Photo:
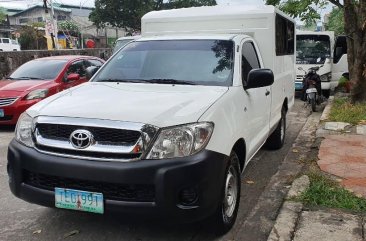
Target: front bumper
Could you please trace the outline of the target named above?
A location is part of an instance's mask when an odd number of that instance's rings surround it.
[[[51,207],[55,207],[54,190],[51,185],[64,185],[60,187],[75,189],[75,185],[84,186],[78,190],[104,192],[114,186],[128,186],[130,194],[118,200],[105,196],[105,213],[116,212],[138,215],[148,215],[187,222],[197,221],[206,218],[215,212],[221,199],[225,173],[228,157],[222,154],[206,150],[190,157],[161,160],[142,160],[128,163],[91,161],[53,156],[40,153],[34,149],[26,147],[14,140],[9,144],[8,155],[8,162],[9,184],[11,190],[14,195],[29,202]],[[180,193],[184,189],[195,190],[198,197],[195,202],[189,205],[182,204]],[[133,190],[141,186],[150,188],[153,192],[152,199],[143,201],[133,198],[134,195],[147,197],[140,193],[146,189]],[[34,175],[50,178],[40,186],[39,182],[33,183]],[[66,180],[63,184],[59,179]],[[31,172],[33,178],[28,178]]]
[[[0,107],[4,112],[5,116],[4,117],[0,117],[0,125],[15,125],[20,115],[30,107],[40,101],[40,100],[36,99],[38,100],[32,100],[26,101],[22,100],[18,100],[14,103],[8,106],[6,106]]]

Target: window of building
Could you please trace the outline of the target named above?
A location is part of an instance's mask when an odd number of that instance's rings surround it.
[[[61,21],[66,20],[66,16],[64,15],[58,15],[57,18],[58,21]]]
[[[22,18],[20,19],[19,20],[20,25],[21,24],[24,23],[28,23],[28,18]]]

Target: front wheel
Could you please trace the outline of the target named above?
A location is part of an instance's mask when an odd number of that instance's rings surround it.
[[[283,146],[285,138],[286,130],[286,111],[283,107],[281,113],[281,118],[276,128],[273,132],[268,138],[265,145],[268,149],[275,150],[279,149]]]
[[[232,150],[226,170],[222,193],[222,198],[219,205],[217,210],[213,217],[215,222],[216,230],[218,234],[225,234],[231,229],[235,222],[237,216],[239,204],[241,183],[239,159],[236,153]]]

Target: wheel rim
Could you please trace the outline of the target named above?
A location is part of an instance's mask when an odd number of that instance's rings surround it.
[[[236,172],[234,167],[232,166],[231,165],[228,171],[225,186],[224,208],[224,212],[225,216],[229,218],[232,217],[236,207],[237,197],[238,192],[237,181],[237,172]]]

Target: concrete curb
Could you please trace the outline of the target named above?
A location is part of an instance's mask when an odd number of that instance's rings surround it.
[[[328,102],[324,109],[322,114],[320,118],[320,121],[324,121],[328,119],[329,117],[330,111],[333,104],[334,98],[334,96],[330,96],[328,99]]]
[[[270,234],[267,241],[291,241],[294,235],[295,229],[298,223],[299,216],[303,208],[303,204],[299,202],[289,201],[285,201],[282,206],[278,216]],[[305,190],[309,187],[310,183],[308,176],[304,175],[295,180],[292,184],[290,189],[287,195],[287,199],[299,197]]]

